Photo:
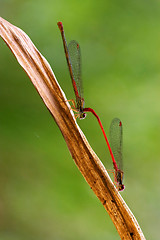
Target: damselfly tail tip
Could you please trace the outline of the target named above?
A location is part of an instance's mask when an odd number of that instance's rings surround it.
[[[61,32],[63,31],[63,26],[62,22],[58,22],[57,24]]]

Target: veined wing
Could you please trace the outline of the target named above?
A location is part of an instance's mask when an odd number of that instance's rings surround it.
[[[122,134],[123,134],[122,123],[119,118],[114,118],[111,123],[110,128],[110,143],[113,154],[116,162],[119,169],[121,170],[123,169],[122,160],[122,147],[123,143]]]
[[[81,75],[81,56],[80,47],[78,43],[74,40],[70,42],[68,46],[69,57],[72,69],[73,77],[74,80],[71,80],[76,82],[73,82],[73,85],[76,96],[76,100],[80,99],[78,98],[83,98],[83,89]]]

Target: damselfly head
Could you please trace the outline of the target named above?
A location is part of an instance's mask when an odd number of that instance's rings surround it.
[[[79,117],[82,121],[82,119],[86,118],[86,116],[87,114],[83,112],[81,112],[79,113]]]
[[[122,183],[122,185],[118,185],[118,191],[122,191],[126,188],[125,187]]]

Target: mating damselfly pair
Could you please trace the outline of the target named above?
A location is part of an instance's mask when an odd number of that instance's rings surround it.
[[[80,119],[84,119],[86,116],[86,112],[91,112],[97,119],[105,139],[111,156],[115,172],[114,175],[115,182],[117,187],[118,191],[122,191],[125,188],[122,182],[123,181],[122,160],[122,123],[119,118],[114,118],[111,123],[110,130],[110,141],[111,145],[110,145],[106,135],[102,124],[99,117],[96,113],[92,108],[85,108],[84,105],[83,90],[81,74],[81,57],[80,46],[75,40],[71,41],[67,46],[67,42],[64,33],[62,22],[58,22],[58,26],[60,30],[63,42],[64,49],[68,66],[76,98],[76,105],[73,101],[73,110],[78,113],[77,115]]]

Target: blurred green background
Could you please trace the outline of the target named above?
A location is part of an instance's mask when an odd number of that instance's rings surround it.
[[[74,95],[68,71],[57,21],[62,21],[64,25],[67,41],[74,39],[80,43],[82,55],[82,72],[86,107],[93,107],[100,117],[108,135],[111,119],[118,116],[123,121],[124,139],[124,149],[123,153],[124,165],[124,183],[126,188],[122,195],[137,219],[147,239],[154,240],[159,238],[160,212],[160,123],[160,1],[132,0],[133,1],[105,0],[101,1],[91,0],[74,1],[34,0],[0,0],[0,16],[24,30],[29,36],[40,51],[47,59],[68,99],[73,99]],[[0,38],[0,179],[0,239],[5,240],[73,240],[90,240],[120,239],[118,234],[106,211],[88,186],[73,161],[61,133],[26,74],[22,69],[4,42]],[[94,150],[100,158],[107,169],[112,169],[111,159],[96,119],[89,113],[86,119],[78,122]]]

